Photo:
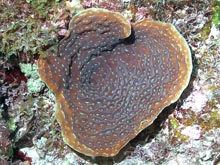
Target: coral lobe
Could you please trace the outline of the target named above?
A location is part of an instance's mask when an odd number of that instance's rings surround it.
[[[113,156],[117,154],[124,145],[125,145],[141,131],[153,122],[158,115],[164,108],[177,100],[189,82],[192,67],[190,50],[185,40],[172,25],[155,21],[145,20],[136,23],[132,25],[123,17],[119,14],[102,9],[88,9],[75,16],[70,23],[69,27],[70,35],[62,40],[59,44],[58,53],[49,52],[50,56],[45,58],[40,57],[38,64],[41,77],[55,94],[57,103],[57,119],[62,129],[62,134],[65,142],[76,150],[87,155],[102,156]]]

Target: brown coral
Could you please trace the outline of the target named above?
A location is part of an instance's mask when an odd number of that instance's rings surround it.
[[[137,135],[141,131],[153,122],[158,115],[164,108],[177,100],[187,85],[189,81],[192,68],[191,55],[188,45],[184,39],[171,24],[147,20],[136,23],[131,26],[129,22],[123,17],[120,14],[101,9],[89,9],[80,13],[73,18],[70,24],[69,29],[70,34],[59,43],[59,48],[57,54],[50,51],[50,56],[46,58],[41,57],[38,62],[39,70],[41,77],[55,94],[57,103],[57,119],[62,129],[62,134],[65,142],[70,146],[76,150],[87,155],[102,156],[112,156],[117,154],[121,148]]]

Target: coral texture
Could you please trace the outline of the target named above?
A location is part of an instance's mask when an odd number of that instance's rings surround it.
[[[59,43],[58,52],[49,50],[50,57],[40,57],[38,64],[40,76],[54,93],[56,97],[57,105],[56,117],[62,129],[62,134],[65,142],[70,146],[76,150],[87,155],[102,156],[108,157],[116,155],[120,150],[124,146],[141,131],[152,123],[161,111],[166,107],[177,100],[187,85],[189,81],[192,69],[191,54],[188,46],[185,40],[174,27],[170,24],[149,20],[144,20],[131,25],[126,19],[119,14],[102,9],[88,9],[77,14],[70,23],[69,28],[69,36],[66,37]]]

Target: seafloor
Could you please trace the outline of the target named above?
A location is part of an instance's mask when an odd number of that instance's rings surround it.
[[[70,1],[48,0],[23,0],[19,1],[9,0],[1,0],[0,5],[0,77],[0,164],[31,164],[35,165],[52,164],[63,165],[102,164],[134,165],[153,164],[173,165],[177,164],[186,165],[190,164],[213,165],[220,164],[220,41],[220,0],[214,0],[144,0],[84,0],[80,1],[74,0]],[[127,144],[117,156],[109,158],[98,157],[94,158],[77,153],[65,144],[62,139],[60,128],[56,120],[54,107],[55,99],[53,95],[39,77],[37,67],[37,60],[40,55],[45,55],[46,50],[55,44],[66,35],[68,24],[73,15],[79,11],[90,7],[99,7],[119,12],[132,22],[138,21],[147,18],[172,23],[186,39],[191,49],[193,62],[193,71],[189,85],[177,102],[166,108],[158,117],[151,126],[142,131],[137,137]]]

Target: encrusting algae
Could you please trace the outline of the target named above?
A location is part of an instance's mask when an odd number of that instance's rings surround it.
[[[70,23],[69,28],[69,35],[61,41],[57,52],[48,50],[49,57],[40,57],[38,62],[39,72],[42,79],[55,94],[57,103],[56,110],[56,117],[61,127],[64,141],[71,147],[77,151],[86,155],[110,157],[115,155],[132,139],[140,132],[154,121],[163,109],[178,99],[189,82],[192,70],[191,52],[185,40],[171,24],[148,20],[144,20],[131,25],[122,15],[103,9],[88,9],[81,12],[74,17]]]

